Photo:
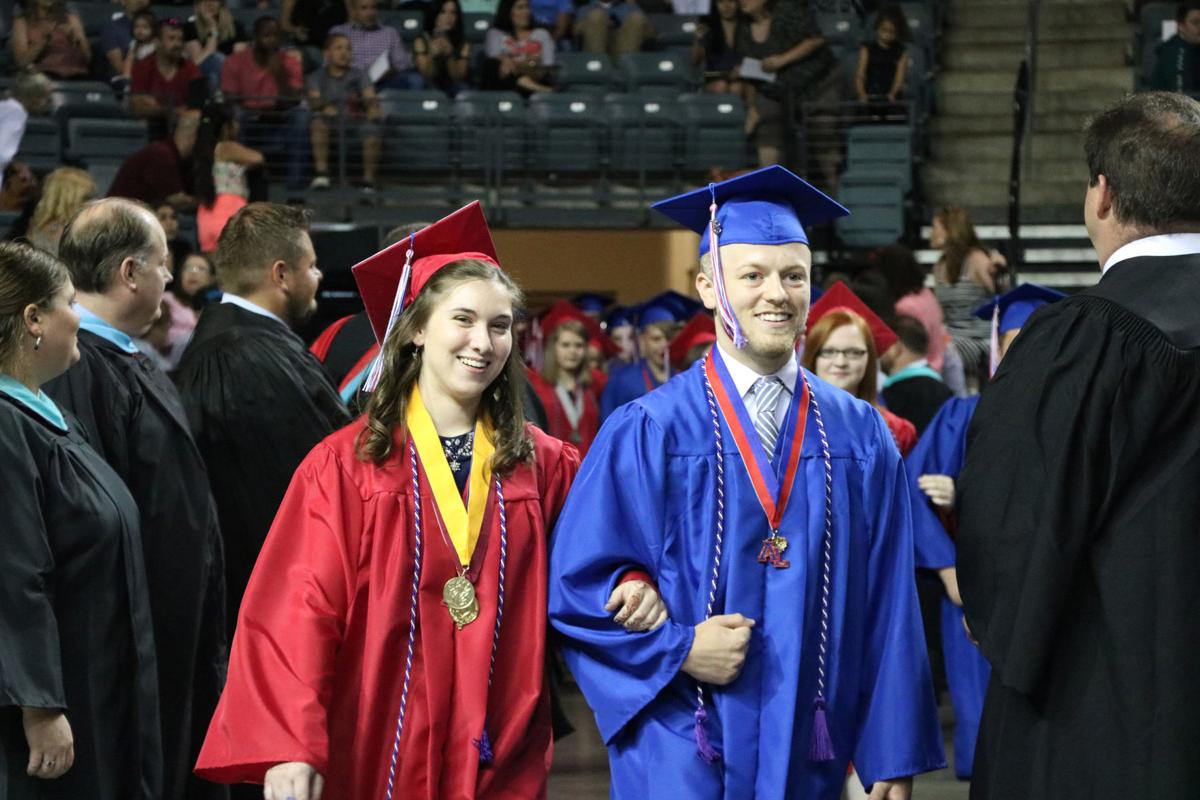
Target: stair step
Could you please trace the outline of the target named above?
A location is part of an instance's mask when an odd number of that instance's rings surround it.
[[[1110,88],[1092,89],[1083,88],[1069,91],[1037,91],[1034,96],[1035,115],[1065,113],[1090,114],[1103,109],[1123,96],[1125,90]],[[1011,112],[1012,86],[1004,93],[948,90],[943,86],[937,88],[937,107],[940,116],[969,115],[983,113]]]
[[[1011,166],[1007,158],[1003,160],[976,160],[969,162],[941,161],[922,167],[923,180],[931,184],[963,183],[969,181],[1008,182]],[[1071,182],[1080,187],[1086,185],[1089,174],[1082,153],[1074,160],[1035,160],[1028,169],[1029,179],[1053,182]]]
[[[1038,49],[1038,61],[1039,69],[1110,67],[1125,68],[1125,44],[1107,41],[1092,42],[1076,41],[1068,44],[1041,44]],[[944,52],[943,62],[946,70],[1016,69],[1025,55],[1023,45],[1001,43],[997,44],[979,44],[963,48],[947,48]]]
[[[990,133],[1011,133],[1013,129],[1014,116],[1006,111],[998,113],[985,113],[981,111],[974,113],[948,113],[934,117],[931,121],[930,130],[934,137]],[[1094,111],[1080,112],[1057,112],[1045,111],[1035,105],[1034,126],[1033,131],[1038,134],[1049,133],[1078,133],[1082,131],[1086,123]]]
[[[955,161],[968,162],[978,160],[1009,160],[1012,152],[1012,136],[1004,134],[977,134],[933,139],[930,144],[932,157],[939,162]],[[1032,156],[1035,160],[1052,160],[1059,159],[1069,161],[1082,158],[1082,137],[1080,133],[1045,133],[1034,136]]]
[[[1008,192],[1007,180],[985,183],[965,183],[961,180],[951,183],[925,183],[927,203],[933,206],[950,204],[970,206],[1007,206]],[[1085,186],[1077,182],[1053,182],[1029,181],[1023,183],[1021,189],[1021,207],[1054,206],[1069,206],[1073,204],[1077,207],[1082,203]]]
[[[1132,33],[1128,25],[1113,26],[1106,24],[1093,25],[1041,26],[1039,33],[1039,42],[1043,44],[1059,44],[1077,41],[1099,42],[1106,41],[1123,47],[1132,39]],[[943,38],[946,53],[962,47],[988,44],[1015,44],[1023,47],[1026,41],[1026,33],[1023,26],[1019,28],[1007,27],[985,27],[949,29]]]
[[[1085,90],[1110,89],[1125,92],[1131,91],[1133,84],[1133,70],[1129,67],[1076,68],[1040,68],[1037,88],[1049,90]],[[1016,79],[1016,68],[1010,69],[967,70],[947,70],[939,76],[939,86],[942,91],[1011,94]]]
[[[1024,31],[1028,22],[1028,4],[1000,3],[989,1],[987,2],[971,2],[951,5],[947,13],[947,25],[953,29],[984,28],[1013,28]],[[1121,2],[1092,2],[1084,3],[1059,4],[1043,6],[1039,24],[1044,27],[1107,24],[1119,27],[1127,26],[1125,8]]]

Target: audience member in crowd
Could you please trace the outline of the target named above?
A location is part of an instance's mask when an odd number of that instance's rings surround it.
[[[163,301],[171,313],[171,323],[166,334],[168,350],[176,356],[172,361],[172,369],[178,362],[178,356],[182,356],[182,348],[190,339],[198,321],[198,310],[192,304],[203,296],[202,290],[215,283],[215,275],[208,257],[202,253],[189,253],[175,268],[169,290],[163,296]]]
[[[202,77],[198,68],[184,57],[184,42],[182,25],[176,18],[159,22],[158,34],[154,53],[136,62],[132,67],[130,79],[130,112],[137,117],[147,119],[165,119],[175,112],[187,108],[191,84]]]
[[[193,160],[194,182],[197,205],[197,228],[200,251],[208,253],[215,251],[220,234],[230,218],[248,203],[249,187],[246,175],[247,170],[259,167],[265,162],[261,152],[236,141],[236,123],[221,104],[208,103],[203,111],[196,139],[196,147]]]
[[[332,27],[345,23],[349,17],[349,0],[282,0],[279,20],[282,31],[297,45],[319,48],[323,46],[327,34]]]
[[[743,22],[739,9],[738,0],[714,0],[710,11],[697,26],[692,49],[692,63],[703,68],[705,90],[711,92],[741,94],[741,85],[735,76],[741,59],[736,50],[738,28]]]
[[[166,203],[177,209],[192,209],[195,203],[190,165],[195,144],[200,112],[186,111],[175,116],[172,134],[168,138],[151,142],[128,157],[121,165],[108,190],[108,196],[140,200],[153,208]]]
[[[534,26],[548,30],[556,42],[562,42],[570,40],[575,9],[575,3],[571,0],[531,0],[531,8]]]
[[[109,198],[88,205],[73,218],[65,231],[60,251],[77,293],[75,309],[82,320],[77,343],[80,361],[46,386],[46,394],[77,418],[88,441],[129,487],[141,516],[140,552],[144,561],[158,671],[158,706],[162,735],[162,798],[221,800],[227,793],[191,775],[198,748],[199,725],[215,708],[224,679],[226,651],[222,557],[217,517],[203,461],[187,426],[178,393],[168,376],[145,360],[132,338],[147,335],[162,311],[161,298],[170,278],[166,235],[148,208],[127,200]]]
[[[136,14],[148,8],[150,0],[119,0],[122,11],[117,13],[100,27],[99,32],[100,50],[105,60],[108,74],[111,78],[116,79],[123,75],[127,77],[126,61],[131,49],[133,37],[133,22]]]
[[[380,23],[378,17],[379,0],[351,0],[351,21],[332,27],[327,35],[345,35],[351,43],[352,65],[372,77],[375,84],[382,88],[420,89],[425,87],[420,75],[414,68],[412,56],[396,28]]]
[[[608,53],[614,59],[629,53],[638,52],[654,36],[654,30],[647,15],[637,0],[592,0],[579,8],[576,14],[574,28],[575,38],[584,52],[597,53]]]
[[[381,111],[374,87],[365,73],[351,65],[352,56],[350,39],[344,35],[332,32],[326,37],[325,66],[308,76],[306,83],[309,107],[312,113],[311,131],[312,151],[316,174],[309,188],[316,190],[330,188],[330,143],[347,135],[362,142],[363,189],[374,190],[382,148]]]
[[[745,59],[757,59],[763,71],[774,76],[774,82],[757,82],[748,92],[748,130],[755,132],[760,165],[779,164],[783,156],[784,135],[787,127],[784,116],[787,112],[797,113],[803,102],[836,103],[842,99],[842,79],[836,57],[821,34],[812,11],[807,5],[773,0],[739,0],[741,10],[750,19],[738,31],[737,51]],[[814,140],[813,145],[819,174],[813,176],[830,187],[835,183],[840,149],[825,140],[836,136],[836,129],[816,119],[810,119],[808,129]]]
[[[221,87],[223,93],[238,104],[237,122],[242,141],[269,156],[286,158],[287,189],[295,191],[304,187],[304,173],[309,153],[308,140],[309,116],[303,104],[303,76],[299,57],[280,49],[280,25],[274,18],[263,16],[255,21],[253,47],[238,51],[227,57],[222,70]]]
[[[546,338],[542,370],[531,376],[531,383],[546,411],[549,435],[574,445],[584,457],[598,433],[600,421],[598,400],[586,354],[590,333],[581,312],[565,301],[560,301],[547,312],[542,321],[542,333]]]
[[[878,397],[879,353],[888,351],[897,340],[896,334],[842,282],[831,287],[810,309],[807,320],[807,334],[804,345],[802,365],[823,380],[873,405],[882,415],[902,456],[908,454],[917,442],[916,430],[912,422],[897,415],[881,405]]]
[[[945,206],[933,216],[930,246],[942,252],[933,270],[935,281],[934,293],[942,308],[945,325],[960,356],[969,388],[977,391],[986,377],[991,332],[989,323],[978,319],[972,314],[973,310],[996,294],[998,272],[1006,266],[1000,253],[987,249],[976,233],[968,212],[958,206]]]
[[[1178,4],[1176,12],[1177,33],[1156,48],[1156,61],[1150,79],[1150,89],[1185,93],[1193,95],[1200,94],[1200,0],[1186,0]]]
[[[308,232],[308,213],[303,209],[271,203],[253,203],[240,210],[222,230],[217,255],[218,276],[225,293],[220,302],[206,307],[175,375],[194,436],[207,465],[225,544],[228,629],[232,632],[250,572],[294,471],[308,452],[325,437],[351,420],[324,369],[292,330],[314,315],[321,276]]]
[[[472,47],[464,38],[463,13],[458,0],[443,0],[431,4],[426,14],[424,31],[413,43],[413,50],[416,67],[427,85],[440,90],[453,97],[467,86]]]
[[[906,48],[911,36],[906,15],[899,5],[888,5],[878,12],[875,22],[874,38],[860,46],[856,71],[854,80],[856,96],[859,102],[871,104],[872,110],[881,113],[891,113],[891,108],[902,98],[910,62]]]
[[[4,170],[20,148],[29,116],[44,116],[49,110],[53,86],[45,75],[35,72],[22,72],[14,80],[5,99],[0,101],[0,170]]]
[[[911,316],[898,316],[893,326],[898,340],[890,349],[882,354],[880,363],[887,376],[880,390],[880,394],[888,409],[897,415],[912,422],[920,437],[944,402],[952,396],[941,375],[933,369],[928,360],[929,338],[922,322]]]
[[[16,66],[21,69],[33,68],[56,79],[88,78],[91,56],[91,48],[80,17],[68,9],[65,0],[29,0],[22,4],[21,13],[13,19],[10,46]]]
[[[211,88],[215,90],[219,87],[221,70],[226,56],[232,54],[236,48],[244,47],[248,37],[241,23],[234,18],[223,0],[196,0],[193,7],[194,12],[184,27],[184,39],[188,58],[196,65],[208,80]]]
[[[21,211],[35,201],[40,185],[36,175],[28,164],[20,161],[11,161],[3,168],[2,179],[0,186],[0,211]]]
[[[180,223],[178,214],[175,208],[168,203],[160,203],[154,208],[154,212],[166,235],[169,255],[168,260],[168,267],[173,275],[185,258],[194,248],[191,243],[180,236]]]
[[[123,93],[128,87],[128,83],[131,78],[134,66],[139,61],[149,57],[156,51],[159,29],[158,21],[153,12],[148,9],[137,11],[133,16],[131,28],[131,36],[128,42],[123,63],[123,70],[119,75],[124,81],[119,87]]]
[[[154,642],[143,562],[139,509],[122,479],[86,441],[77,420],[60,409],[40,388],[78,361],[77,336],[81,318],[73,309],[74,290],[66,267],[57,258],[19,243],[0,243],[0,485],[5,486],[0,521],[4,534],[4,556],[0,561],[0,638],[3,642],[4,725],[0,733],[0,756],[4,762],[3,793],[6,798],[82,798],[112,800],[162,796],[162,771]]]
[[[29,243],[51,254],[57,254],[59,242],[66,225],[81,207],[95,196],[97,188],[90,175],[86,171],[71,167],[60,167],[49,174],[44,181],[41,197],[33,212],[25,237]]]
[[[554,64],[556,45],[549,32],[544,29],[533,27],[529,0],[501,0],[492,27],[488,30],[485,41],[486,58],[482,80],[485,89],[518,91],[524,96],[553,91],[550,71]]]

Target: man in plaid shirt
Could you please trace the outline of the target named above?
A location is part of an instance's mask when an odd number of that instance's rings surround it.
[[[352,66],[369,74],[373,65],[386,53],[390,71],[376,81],[376,85],[382,88],[424,89],[424,81],[415,69],[411,54],[394,27],[380,24],[378,20],[378,0],[353,0],[351,21],[331,28],[330,35],[344,35],[350,40],[353,57]]]

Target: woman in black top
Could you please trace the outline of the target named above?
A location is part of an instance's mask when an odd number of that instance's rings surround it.
[[[39,388],[79,359],[76,336],[81,320],[71,306],[74,291],[65,266],[55,257],[22,244],[0,243],[0,483],[5,489],[0,512],[0,640],[4,654],[0,661],[0,797],[75,800],[152,800],[161,796],[162,766],[155,657],[140,537],[138,509],[121,479],[81,437],[75,419],[65,416]]]
[[[195,0],[194,13],[187,21],[183,28],[187,56],[204,74],[213,90],[219,88],[221,70],[225,57],[233,53],[236,44],[246,44],[248,38],[243,26],[232,15],[223,0]]]
[[[902,98],[910,62],[906,49],[910,36],[910,30],[902,8],[891,4],[880,11],[876,19],[874,40],[861,44],[855,78],[856,95],[859,102],[871,104],[873,113],[890,114],[895,112],[895,104]]]
[[[740,58],[735,48],[738,28],[742,22],[737,0],[714,0],[711,10],[698,24],[692,50],[692,60],[694,64],[703,66],[705,77],[705,88],[708,92],[741,94],[742,85],[736,78],[736,71]]]
[[[417,68],[428,84],[445,92],[452,97],[468,85],[471,47],[465,40],[463,28],[463,12],[458,0],[444,0],[431,4],[426,13],[424,33],[412,43]]]

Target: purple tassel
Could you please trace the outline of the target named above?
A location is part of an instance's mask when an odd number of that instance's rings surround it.
[[[477,740],[473,740],[473,744],[479,749],[479,760],[481,764],[487,765],[492,763],[494,756],[491,745],[485,722],[485,725],[481,737]]]
[[[695,714],[694,737],[696,741],[699,756],[707,763],[711,764],[717,761],[720,757],[711,744],[704,727],[707,716],[706,710],[702,707],[698,707]]]
[[[834,760],[835,755],[826,717],[825,700],[819,696],[814,703],[815,709],[812,740],[809,755],[809,760],[815,762],[829,762]]]

